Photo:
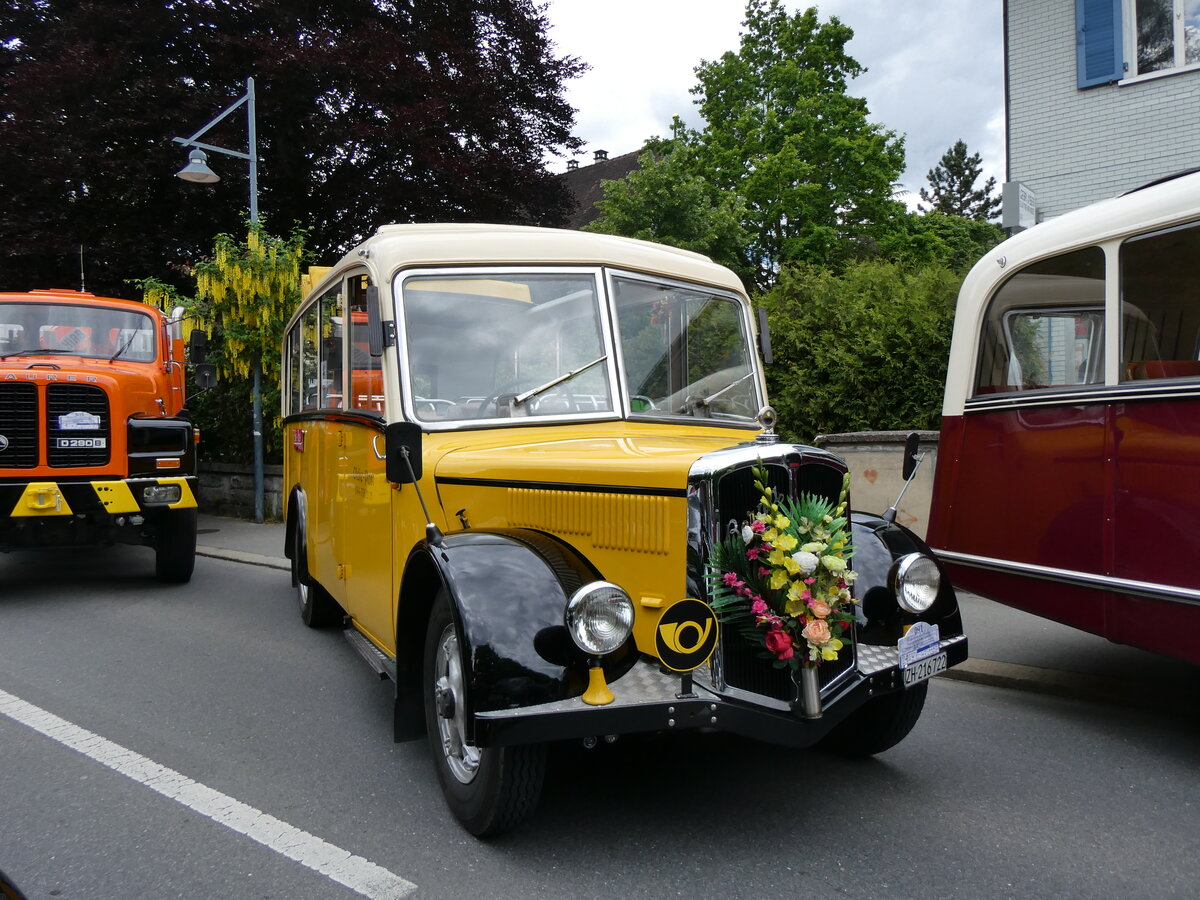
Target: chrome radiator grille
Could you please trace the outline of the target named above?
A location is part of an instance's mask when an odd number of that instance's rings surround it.
[[[800,493],[815,494],[836,503],[840,492],[845,468],[838,459],[822,451],[791,445],[760,445],[714,455],[708,461],[712,468],[694,470],[689,495],[692,518],[690,540],[694,548],[693,560],[707,562],[711,548],[758,509],[759,493],[754,484],[753,467],[760,457],[767,468],[769,483],[778,497],[796,498]],[[714,689],[742,692],[789,704],[798,702],[799,692],[790,668],[775,669],[772,658],[760,657],[761,648],[748,643],[734,628],[722,626],[721,637],[709,669]],[[836,662],[823,662],[818,669],[821,688],[827,687],[855,665],[855,647],[850,639]],[[688,579],[710,600],[703,571],[691,571]]]

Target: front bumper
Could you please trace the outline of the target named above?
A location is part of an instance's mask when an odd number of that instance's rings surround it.
[[[896,647],[858,645],[856,668],[823,696],[823,712],[819,718],[806,718],[800,709],[785,711],[723,696],[694,681],[687,692],[688,680],[675,673],[664,673],[655,660],[646,657],[624,676],[609,685],[616,699],[606,706],[590,706],[578,698],[501,711],[477,712],[474,717],[475,743],[479,746],[515,745],[610,735],[704,729],[721,731],[796,748],[812,746],[849,715],[873,697],[904,690]],[[967,659],[967,640],[964,634],[940,640],[938,652],[946,652],[948,668]]]
[[[0,484],[0,515],[10,519],[73,516],[92,514],[135,515],[153,509],[184,509],[197,507],[194,475],[121,479],[117,478],[65,481],[37,480]],[[146,488],[178,486],[178,499],[170,502],[152,502],[145,498]]]

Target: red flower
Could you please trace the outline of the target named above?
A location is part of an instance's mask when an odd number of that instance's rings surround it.
[[[794,650],[790,636],[780,628],[774,628],[764,636],[764,644],[769,651],[775,654],[778,659],[783,660],[791,659],[794,655]]]

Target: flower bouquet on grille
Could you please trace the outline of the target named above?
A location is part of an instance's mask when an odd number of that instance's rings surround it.
[[[731,626],[750,643],[763,649],[759,655],[774,660],[775,668],[815,668],[823,661],[835,661],[843,647],[843,637],[857,619],[851,590],[856,574],[847,563],[852,555],[847,510],[849,474],[844,477],[837,505],[819,496],[803,493],[794,501],[776,496],[768,481],[767,470],[760,460],[753,470],[760,499],[757,511],[713,550],[708,573],[713,609],[720,621]]]

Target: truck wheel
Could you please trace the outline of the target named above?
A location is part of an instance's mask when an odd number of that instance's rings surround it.
[[[297,597],[303,622],[311,628],[319,628],[341,623],[342,611],[339,605],[327,591],[309,575],[307,563],[307,551],[303,533],[298,527],[294,534],[293,551],[291,560],[293,581],[297,590]]]
[[[428,737],[436,771],[446,801],[454,815],[469,832],[480,837],[498,834],[515,827],[533,811],[539,799],[544,779],[546,750],[544,745],[479,748],[467,744],[465,738],[464,679],[459,642],[446,596],[443,591],[434,602],[426,636],[423,676],[423,697]]]
[[[163,510],[158,521],[156,551],[156,575],[160,581],[171,583],[187,583],[193,573],[196,549],[197,509]]]
[[[923,682],[911,688],[872,699],[832,730],[821,742],[826,748],[846,756],[865,757],[880,753],[898,744],[912,730],[919,718],[926,699],[928,683]]]

